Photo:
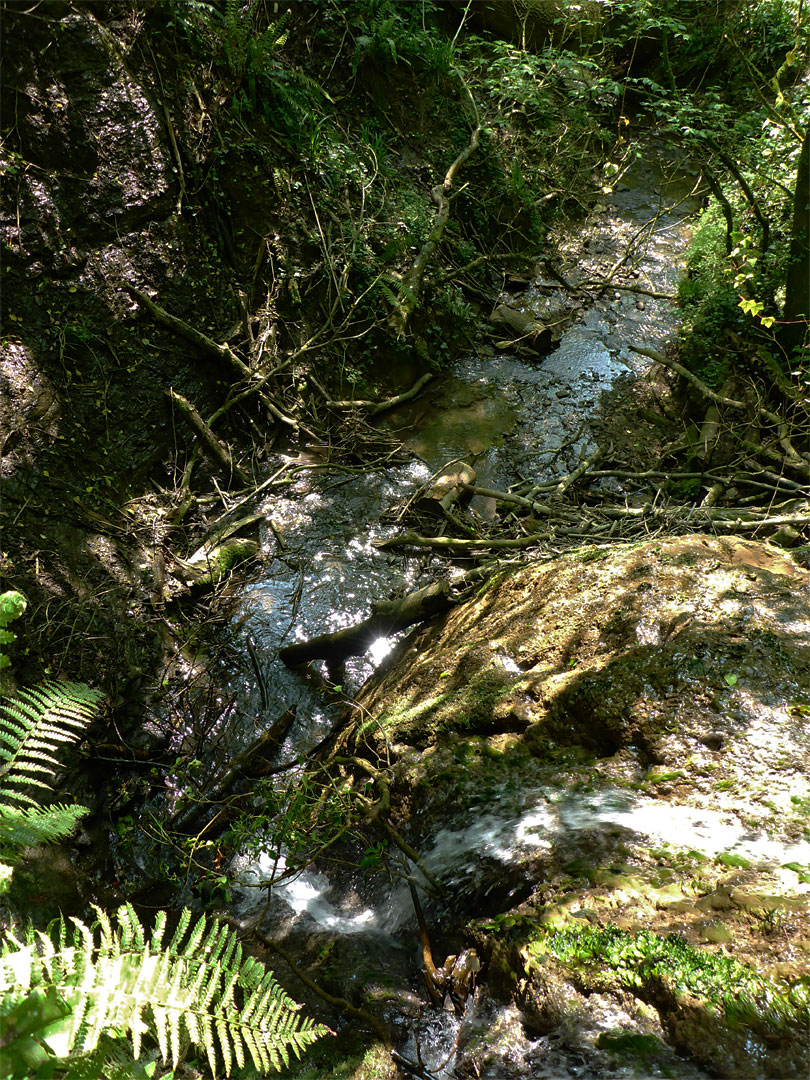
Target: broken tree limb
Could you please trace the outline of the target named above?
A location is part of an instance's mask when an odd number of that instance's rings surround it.
[[[508,492],[476,486],[464,483],[463,487],[473,495],[526,508],[533,513],[548,517],[555,512],[548,505]]]
[[[684,366],[654,350],[634,344],[629,344],[630,350],[638,354],[643,355],[674,371],[699,390],[705,397],[714,402],[738,410],[745,410],[747,407],[745,403],[719,394],[712,390],[700,379]]]
[[[315,439],[315,435],[293,418],[285,414],[263,389],[268,380],[309,347],[309,343],[271,371],[263,375],[253,370],[227,345],[221,345],[183,320],[172,315],[143,292],[125,281],[121,286],[150,312],[154,319],[198,347],[204,354],[226,362],[243,379],[248,380],[249,384],[245,391],[235,396],[213,415],[212,420],[217,418],[243,398],[255,393],[268,411],[274,418],[297,431],[300,427]]]
[[[431,197],[438,207],[432,230],[402,282],[397,306],[390,318],[389,323],[399,337],[403,335],[411,314],[418,304],[424,272],[430,259],[438,247],[450,215],[450,192],[457,175],[472,153],[478,148],[481,126],[478,110],[473,96],[466,84],[464,85],[473,107],[476,125],[468,145],[456,158],[448,170],[442,183],[432,188]]]
[[[228,478],[234,477],[244,486],[248,484],[247,476],[234,464],[229,450],[217,437],[199,413],[195,406],[182,395],[170,388],[165,392],[172,402],[179,410],[195,433],[198,439],[200,447],[215,467],[225,473]]]
[[[415,398],[429,381],[435,377],[434,373],[428,372],[420,377],[410,389],[392,397],[379,402],[371,400],[357,399],[335,400],[330,399],[321,385],[310,375],[311,380],[316,387],[327,398],[326,405],[335,408],[350,408],[361,407],[368,410],[368,416],[373,417],[407,402]]]
[[[470,552],[476,550],[504,550],[525,548],[551,538],[552,534],[547,532],[533,534],[513,539],[493,539],[484,537],[473,539],[460,539],[442,536],[426,537],[410,532],[381,541],[375,542],[374,546],[382,550],[405,546],[428,548],[451,552]]]
[[[604,450],[598,447],[594,452],[581,460],[580,464],[569,474],[562,478],[552,493],[552,496],[561,496],[588,471],[604,456]]]
[[[745,403],[715,393],[704,382],[682,365],[655,351],[630,343],[631,351],[648,357],[676,372],[698,389],[703,395],[713,402],[737,410],[746,410],[750,407]],[[779,441],[784,451],[786,463],[792,468],[806,476],[810,476],[810,460],[795,449],[790,439],[788,426],[784,418],[759,405],[755,413],[777,427],[779,435]]]
[[[365,653],[377,638],[387,636],[411,625],[431,618],[449,609],[454,604],[448,581],[439,581],[396,600],[383,602],[377,605],[371,616],[356,625],[282,648],[279,652],[280,658],[288,667],[306,663],[313,659],[325,659],[332,663],[340,663],[349,656]]]
[[[253,373],[236,355],[227,345],[220,345],[212,339],[183,320],[172,315],[143,292],[126,282],[122,282],[122,287],[150,312],[153,318],[197,346],[203,352],[210,356],[226,361],[238,370],[242,376],[253,377]]]

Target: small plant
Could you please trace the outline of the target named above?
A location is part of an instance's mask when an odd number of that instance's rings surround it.
[[[22,594],[16,591],[8,591],[0,595],[0,646],[9,644],[16,640],[16,634],[6,629],[7,625],[22,616],[27,606],[27,600]],[[0,670],[9,667],[11,662],[8,656],[0,648]]]
[[[779,986],[746,965],[722,953],[713,952],[692,946],[674,933],[663,938],[649,931],[628,932],[615,928],[568,927],[542,932],[531,940],[526,947],[530,967],[543,963],[544,956],[552,956],[568,967],[589,972],[594,984],[622,986],[641,996],[645,986],[664,979],[676,994],[690,993],[730,1020],[770,1032],[795,1031],[810,1025],[810,988],[803,979],[791,985]]]
[[[244,955],[233,930],[201,917],[190,931],[191,913],[186,909],[171,940],[165,945],[166,912],[159,913],[149,939],[131,905],[123,905],[115,915],[115,923],[99,908],[93,928],[74,918],[70,927],[61,918],[48,933],[9,934],[0,957],[0,1005],[5,1031],[2,1077],[53,1075],[56,1063],[79,1059],[71,1075],[104,1076],[99,1066],[121,1043],[131,1039],[131,1056],[138,1062],[147,1033],[156,1038],[162,1060],[177,1069],[190,1044],[205,1052],[213,1076],[217,1074],[219,1060],[229,1077],[235,1062],[241,1069],[249,1058],[261,1075],[290,1063],[290,1048],[297,1056],[328,1029],[300,1016],[299,1009],[260,962]]]
[[[149,939],[131,906],[125,904],[112,919],[96,907],[97,922],[90,928],[81,919],[59,920],[46,932],[11,921],[0,947],[0,1080],[22,1077],[47,1080],[56,1075],[98,1077],[153,1076],[156,1054],[143,1066],[137,1064],[146,1038],[157,1045],[161,1059],[176,1069],[192,1045],[204,1053],[215,1076],[220,1061],[228,1077],[235,1061],[241,1068],[249,1059],[260,1074],[280,1067],[329,1030],[304,1017],[261,963],[244,955],[232,930],[201,918],[189,932],[191,912],[185,908],[170,943],[164,944],[167,915],[160,912]],[[27,847],[64,840],[88,810],[80,805],[42,805],[59,767],[58,749],[77,740],[97,715],[103,694],[84,684],[54,681],[19,691],[0,703],[0,893],[9,892],[15,867]],[[22,615],[26,603],[19,593],[6,593],[0,600],[4,624]]]

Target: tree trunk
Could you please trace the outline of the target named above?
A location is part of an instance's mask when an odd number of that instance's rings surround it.
[[[802,345],[807,334],[810,317],[810,125],[807,126],[798,165],[793,212],[792,233],[783,317],[787,324],[780,335],[781,342],[789,353]]]

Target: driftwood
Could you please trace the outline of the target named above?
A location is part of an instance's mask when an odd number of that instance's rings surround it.
[[[397,600],[383,602],[376,605],[371,615],[361,623],[299,643],[281,648],[279,658],[288,666],[304,664],[314,659],[325,659],[331,663],[338,664],[351,655],[360,655],[367,651],[377,638],[389,635],[416,623],[424,621],[449,609],[454,603],[448,582],[439,581]]]
[[[420,510],[438,514],[445,513],[470,490],[476,479],[476,473],[473,467],[464,462],[457,462],[444,467],[440,474],[420,496],[416,501],[416,506]]]

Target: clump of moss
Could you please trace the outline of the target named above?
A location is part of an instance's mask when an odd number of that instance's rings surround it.
[[[674,933],[663,938],[649,931],[627,932],[614,927],[598,928],[585,926],[536,931],[525,948],[529,971],[551,956],[577,974],[577,981],[591,989],[627,989],[641,997],[660,991],[663,984],[675,998],[687,993],[697,998],[733,1025],[743,1024],[768,1037],[810,1029],[810,979],[800,979],[792,984],[778,985],[732,957],[693,946]]]

